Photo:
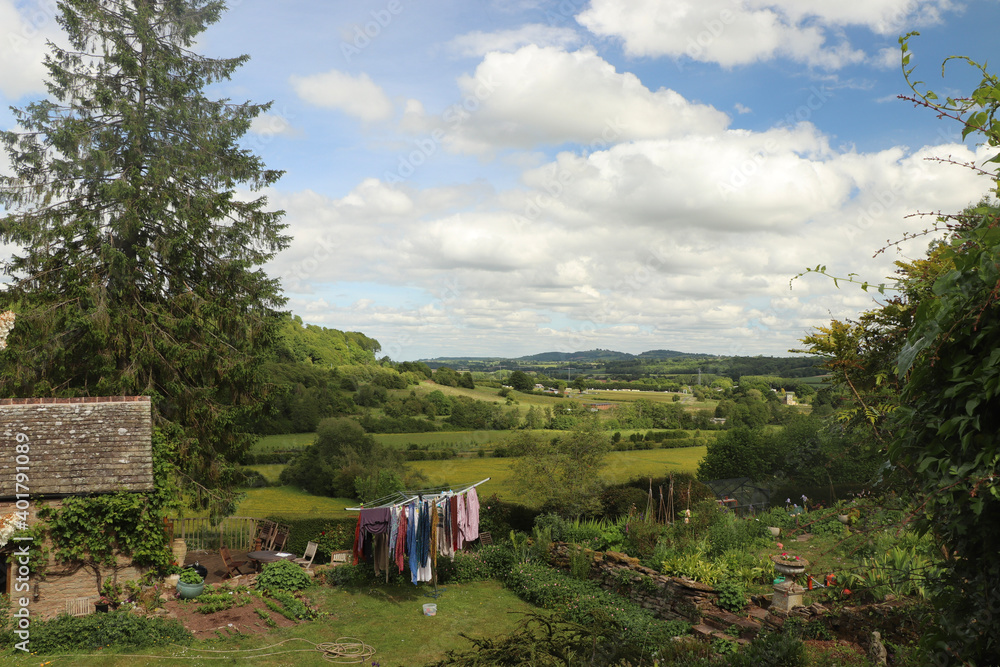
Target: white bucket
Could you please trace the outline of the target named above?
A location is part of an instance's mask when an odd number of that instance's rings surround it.
[[[436,616],[437,605],[433,603],[428,603],[423,605],[423,611],[425,616]]]

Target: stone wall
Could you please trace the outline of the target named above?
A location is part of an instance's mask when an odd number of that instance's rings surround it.
[[[617,593],[665,620],[681,620],[692,623],[696,634],[711,636],[722,636],[723,632],[738,629],[741,641],[752,639],[763,627],[780,628],[788,617],[796,617],[804,621],[828,614],[827,608],[817,603],[797,608],[788,613],[769,610],[769,595],[754,599],[744,612],[737,615],[720,608],[715,603],[719,597],[713,587],[685,578],[668,576],[641,565],[638,559],[616,552],[597,552],[593,556],[590,578],[606,590]],[[569,548],[567,544],[555,543],[552,548],[553,565],[569,568]]]
[[[99,576],[101,581],[117,576],[119,582],[139,578],[146,570],[132,566],[129,558],[119,556],[116,567],[102,567],[98,569],[56,562],[52,555],[51,544],[44,545],[47,556],[43,576],[30,575],[28,582],[28,591],[16,591],[19,562],[14,551],[22,544],[11,540],[0,555],[4,566],[11,568],[10,593],[13,601],[23,597],[29,600],[28,608],[33,618],[49,618],[65,612],[72,612],[74,604],[79,604],[81,610],[93,611],[93,601],[99,597]],[[59,500],[31,502],[28,525],[34,525],[37,520],[37,511],[43,506],[57,507],[61,504]],[[15,501],[0,501],[0,514],[6,514],[15,510]]]

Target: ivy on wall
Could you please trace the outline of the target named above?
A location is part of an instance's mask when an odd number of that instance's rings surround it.
[[[67,497],[60,507],[46,507],[39,510],[40,525],[51,541],[55,560],[92,567],[99,578],[100,567],[116,567],[118,554],[130,558],[133,565],[163,569],[171,564],[172,557],[163,527],[163,519],[167,511],[178,506],[180,495],[173,481],[174,467],[171,461],[174,449],[171,439],[161,429],[154,429],[152,440],[154,490],[146,493],[121,492],[85,497]]]

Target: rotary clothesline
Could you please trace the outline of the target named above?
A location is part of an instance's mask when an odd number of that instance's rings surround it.
[[[434,487],[412,491],[399,491],[384,497],[380,498],[360,507],[353,507],[345,508],[345,511],[360,511],[366,509],[377,509],[405,505],[417,500],[433,499],[439,497],[448,497],[460,495],[491,480],[491,476],[476,483],[470,485],[457,492],[451,491],[453,487],[449,486]]]
[[[438,553],[453,558],[456,550],[479,537],[479,505],[476,487],[491,479],[486,479],[456,491],[439,488],[399,493],[377,500],[373,506],[347,509],[359,512],[353,551],[353,563],[371,558],[377,575],[384,569],[387,581],[389,563],[394,561],[401,574],[404,570],[404,556],[408,558],[412,583],[432,581],[437,595],[436,561]]]

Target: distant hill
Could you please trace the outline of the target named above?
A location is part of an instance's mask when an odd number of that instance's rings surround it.
[[[635,356],[638,358],[644,360],[662,359],[683,358],[718,358],[718,355],[712,355],[696,353],[690,353],[671,350],[650,350]]]
[[[517,361],[534,362],[565,362],[569,361],[578,362],[594,362],[627,360],[634,359],[635,355],[603,349],[594,349],[594,350],[574,352],[570,353],[558,352],[549,352],[516,358]]]
[[[284,361],[301,362],[330,367],[355,364],[373,364],[377,361],[375,356],[381,349],[379,342],[358,332],[346,332],[310,324],[304,324],[300,316],[294,315],[285,321],[281,331],[281,344],[280,356]]]

